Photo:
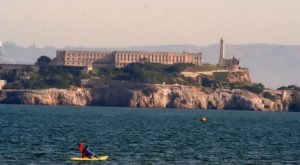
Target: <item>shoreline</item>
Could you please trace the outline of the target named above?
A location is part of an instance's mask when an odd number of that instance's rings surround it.
[[[283,112],[287,112],[292,99],[291,96],[286,96],[285,100],[279,100],[273,101],[247,91],[238,89],[232,90],[218,89],[212,90],[193,86],[173,85],[159,85],[148,85],[135,89],[128,87],[121,86],[117,87],[115,86],[91,89],[91,88],[58,89],[53,88],[49,89],[35,90],[0,90],[0,103],[5,104],[43,105],[79,106],[84,107],[88,106],[95,107],[117,107],[140,108],[163,108],[191,110],[193,109],[208,110],[224,110],[247,111],[262,111]],[[285,102],[289,101],[288,104]]]

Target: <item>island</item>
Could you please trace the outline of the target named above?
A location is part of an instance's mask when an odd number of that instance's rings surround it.
[[[222,37],[220,41],[220,51],[218,64],[213,64],[203,63],[203,53],[173,52],[118,51],[103,52],[99,51],[65,50],[57,50],[56,58],[52,59],[46,56],[40,56],[34,65],[12,64],[0,64],[0,87],[2,87],[0,94],[0,104],[56,105],[87,106],[107,106],[130,107],[165,108],[200,109],[239,110],[268,111],[300,111],[299,87],[292,85],[281,87],[277,89],[272,89],[266,88],[263,84],[252,82],[250,76],[249,70],[240,66],[240,61],[236,58],[226,59],[224,51],[224,41]]]

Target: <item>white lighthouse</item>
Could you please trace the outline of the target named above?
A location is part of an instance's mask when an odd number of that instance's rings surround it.
[[[224,45],[224,41],[223,36],[220,41],[220,53],[219,62],[219,66],[223,66],[224,64],[224,58],[225,54]]]

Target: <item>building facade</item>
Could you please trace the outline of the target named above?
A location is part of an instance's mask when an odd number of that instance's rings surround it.
[[[107,52],[91,51],[83,51],[65,50],[57,50],[56,58],[53,59],[52,65],[69,66],[79,66],[84,67],[88,65],[90,65],[97,61],[101,61],[103,65],[107,64],[108,65],[112,64],[114,60],[115,59],[111,56],[111,52]]]
[[[202,54],[200,53],[190,53],[182,52],[184,53],[168,52],[148,52],[128,51],[116,51],[115,53],[114,51],[115,65],[117,67],[123,67],[131,63],[146,62],[153,63],[168,64],[185,63],[189,63],[197,65],[201,65],[202,63]]]
[[[127,65],[131,63],[145,62],[165,64],[188,63],[198,65],[202,65],[202,53],[190,53],[182,52],[184,53],[168,52],[153,52],[131,51],[115,51],[111,52],[89,51],[84,51],[62,50],[58,50],[57,53],[56,58],[53,59],[52,65],[69,66],[79,66],[83,67],[85,66],[92,65],[95,67],[114,66],[119,68]]]

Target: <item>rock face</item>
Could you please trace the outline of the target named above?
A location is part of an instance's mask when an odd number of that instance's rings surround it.
[[[170,85],[149,85],[141,86],[138,88],[132,88],[124,86],[99,88],[95,89],[88,89],[80,88],[71,90],[59,89],[37,90],[4,90],[0,91],[0,103],[15,104],[29,104],[33,105],[37,104],[42,105],[66,105],[83,106],[87,105],[98,106],[111,106],[142,107],[177,108],[181,108],[188,109],[192,108],[203,109],[252,110],[257,111],[288,111],[286,104],[289,102],[278,99],[274,101],[264,98],[263,97],[244,90],[231,90],[219,89],[213,90],[209,88],[201,88],[192,86]]]
[[[262,97],[252,93],[248,91],[240,90],[216,90],[214,91],[202,89],[196,87],[184,86],[171,86],[155,85],[156,91],[149,96],[144,95],[142,91],[134,91],[131,99],[130,100],[130,106],[137,107],[157,107],[180,108],[189,108],[212,109],[220,109],[243,110],[268,111],[287,111],[287,109],[283,109],[282,101],[273,101]]]
[[[0,103],[13,104],[19,104],[40,105],[62,105],[83,106],[88,105],[92,99],[89,91],[85,89],[81,89],[80,88],[71,90],[62,89],[58,89],[36,90],[4,90],[0,91]]]
[[[234,72],[229,72],[227,76],[227,78],[230,83],[245,82],[251,82],[250,74],[248,70],[244,69],[246,70],[242,70]]]

